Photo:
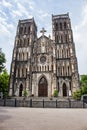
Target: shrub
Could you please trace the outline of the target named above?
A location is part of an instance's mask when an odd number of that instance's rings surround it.
[[[54,94],[53,95],[54,97],[58,97],[58,90],[54,90]]]
[[[82,90],[77,90],[77,91],[73,93],[73,98],[76,100],[80,100],[81,98],[81,94],[82,96],[81,91]]]
[[[24,90],[23,91],[23,96],[26,97],[27,97],[28,94],[26,89]]]

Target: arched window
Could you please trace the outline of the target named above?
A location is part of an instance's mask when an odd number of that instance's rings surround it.
[[[30,34],[30,25],[28,28],[28,34]]]
[[[28,59],[28,51],[27,53],[27,61]]]
[[[58,67],[58,76],[60,76],[60,67]]]
[[[72,90],[71,85],[71,81],[69,82],[70,88],[71,92]]]
[[[24,33],[26,33],[26,26],[24,29]]]
[[[53,56],[51,56],[51,60],[53,63]]]
[[[24,77],[24,71],[22,67],[22,77]]]
[[[18,77],[20,77],[20,69],[18,67]]]
[[[63,57],[63,48],[62,50],[62,59]]]
[[[29,37],[28,39],[28,46],[29,44]]]
[[[63,43],[63,36],[61,34],[61,43]]]
[[[63,67],[63,77],[64,75],[64,65]]]
[[[55,23],[55,29],[57,32],[58,28],[58,23]]]
[[[58,83],[58,93],[59,91],[59,81]]]
[[[24,37],[24,47],[26,43],[26,39]]]
[[[23,27],[20,27],[19,30],[19,34],[22,34],[23,32]]]
[[[61,77],[62,75],[62,65],[60,69],[61,69]]]
[[[53,70],[53,63],[51,66],[52,72]]]
[[[19,46],[20,42],[19,44],[19,39],[17,42],[17,46]]]
[[[68,65],[68,77],[69,75],[69,71],[70,73],[69,67]]]
[[[37,72],[38,70],[38,65],[37,67]]]
[[[62,23],[60,23],[60,30],[62,30]]]
[[[45,67],[45,72],[46,70],[46,65]]]
[[[49,70],[49,64],[48,66],[48,72]]]
[[[57,50],[57,58],[59,58],[59,50]]]
[[[57,44],[58,42],[58,34],[57,36]]]
[[[41,65],[40,67],[40,72],[41,70]]]
[[[65,42],[67,43],[68,42],[67,33],[65,36]]]
[[[27,67],[26,69],[26,78],[27,76]]]
[[[67,25],[65,21],[64,24],[64,29],[68,28],[67,27],[66,25]]]
[[[20,39],[20,45],[18,46],[22,46],[22,39]]]
[[[42,71],[44,71],[44,66],[42,66]]]

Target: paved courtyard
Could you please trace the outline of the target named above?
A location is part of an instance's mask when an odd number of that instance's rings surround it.
[[[20,108],[4,107],[0,107],[0,130],[87,130],[87,109],[59,109],[37,108]]]

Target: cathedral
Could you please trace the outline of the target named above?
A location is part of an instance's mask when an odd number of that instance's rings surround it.
[[[72,93],[79,89],[79,82],[78,65],[75,50],[75,46],[73,38],[73,34],[71,26],[71,23],[68,12],[67,14],[53,15],[52,16],[52,39],[50,35],[48,36],[45,35],[46,29],[42,28],[40,37],[37,36],[37,26],[35,22],[34,18],[29,19],[19,20],[17,28],[17,30],[14,45],[12,59],[10,72],[9,89],[9,95],[11,96],[15,96],[19,97],[23,96],[23,91],[26,90],[28,98],[29,96],[42,97],[49,97],[53,96],[55,90],[58,90],[58,96],[61,97],[65,97],[72,96]]]

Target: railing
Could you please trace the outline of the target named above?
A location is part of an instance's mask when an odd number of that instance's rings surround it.
[[[40,100],[37,101],[36,99],[36,101],[31,99],[27,99],[23,100],[19,99],[0,99],[0,106],[4,106],[15,107],[24,107],[39,108],[87,108],[87,104],[83,101],[76,101],[68,100],[62,101],[54,100],[56,101],[52,100],[43,100],[45,99],[38,101]]]

